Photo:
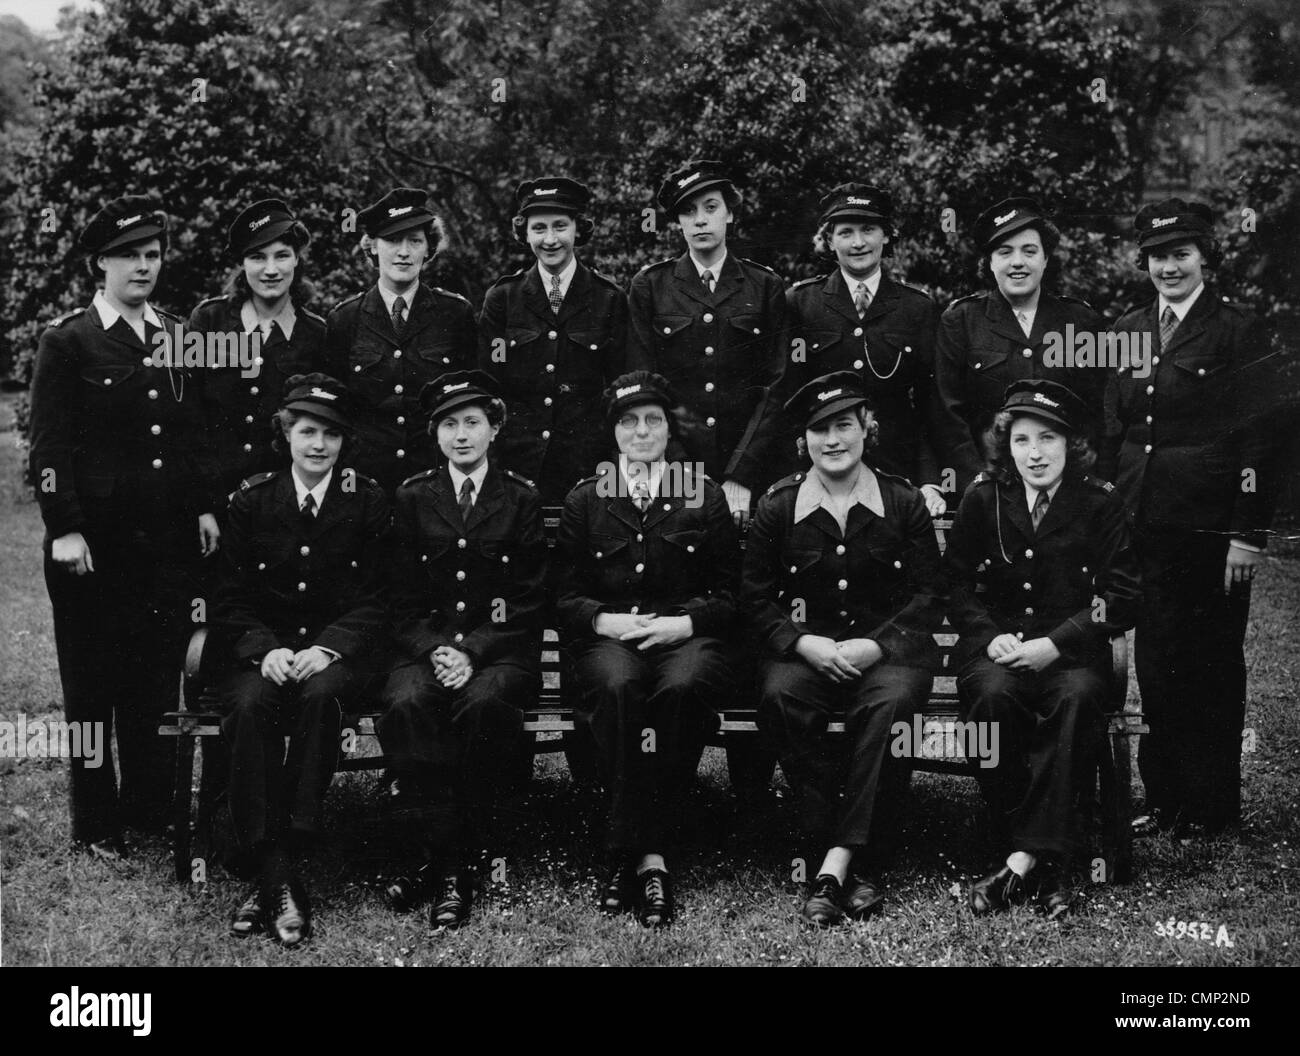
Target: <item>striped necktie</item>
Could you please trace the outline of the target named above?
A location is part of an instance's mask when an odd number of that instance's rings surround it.
[[[1179,324],[1178,318],[1171,307],[1167,306],[1162,314],[1160,322],[1159,338],[1161,349],[1166,348]]]
[[[869,290],[865,282],[858,282],[856,288],[854,303],[859,319],[864,318],[871,299]]]
[[[559,275],[551,275],[551,285],[548,296],[553,313],[558,314],[562,304],[563,298],[560,287],[561,280]]]

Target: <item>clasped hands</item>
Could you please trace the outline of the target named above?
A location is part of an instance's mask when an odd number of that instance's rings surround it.
[[[873,639],[857,638],[838,642],[828,637],[804,633],[795,643],[795,652],[815,670],[834,682],[846,682],[860,677],[865,671],[883,658],[883,650]]]
[[[644,651],[656,646],[673,644],[691,638],[694,633],[693,619],[688,615],[670,616],[661,617],[656,614],[602,613],[595,617],[593,628],[601,636],[627,642],[637,641],[637,650]]]
[[[313,646],[296,652],[286,647],[273,649],[264,656],[261,663],[261,675],[277,685],[282,685],[287,681],[302,682],[322,671],[338,658],[317,646]]]
[[[459,689],[466,685],[474,673],[473,663],[466,653],[452,646],[437,646],[430,654],[430,661],[434,667],[436,680],[444,687],[450,689]]]
[[[1000,666],[1008,666],[1014,669],[1040,672],[1060,657],[1060,652],[1056,645],[1047,637],[1041,637],[1022,642],[1014,634],[1004,633],[994,638],[989,644],[986,650],[988,657]]]

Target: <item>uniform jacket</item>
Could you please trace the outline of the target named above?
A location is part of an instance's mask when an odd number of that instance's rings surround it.
[[[788,349],[784,287],[778,276],[767,268],[729,253],[711,295],[701,281],[688,254],[649,266],[634,276],[629,289],[630,332],[628,368],[657,371],[672,383],[690,415],[683,425],[683,446],[688,457],[703,461],[706,473],[719,481],[734,480],[754,490],[771,481],[770,452],[780,431],[774,395]]]
[[[258,660],[275,648],[302,649],[318,645],[367,666],[383,639],[385,616],[381,590],[389,540],[390,507],[384,492],[374,480],[336,466],[317,516],[308,521],[299,510],[291,469],[268,472],[245,480],[232,498],[221,549],[226,565],[226,577],[217,592],[212,622],[224,633],[237,660]]]
[[[986,291],[956,300],[941,316],[935,367],[941,447],[939,454],[941,465],[955,468],[960,493],[984,466],[983,434],[1002,405],[1005,388],[1013,381],[1044,378],[1067,386],[1086,404],[1090,419],[1085,428],[1096,449],[1100,439],[1106,371],[1102,366],[1074,367],[1047,365],[1048,349],[1065,342],[1069,324],[1076,333],[1105,331],[1104,319],[1082,300],[1042,292],[1029,339],[1025,336],[1007,300],[997,291]],[[1059,342],[1048,341],[1048,334],[1059,335]]]
[[[1064,479],[1035,534],[1023,483],[1018,479],[1006,485],[982,473],[965,493],[948,536],[944,564],[950,588],[950,621],[961,636],[957,653],[960,665],[983,653],[998,634],[1013,633],[1027,640],[1047,636],[1059,648],[1065,666],[1084,666],[1093,660],[1111,637],[1134,626],[1141,598],[1139,575],[1120,496],[1111,485],[1088,476]]]
[[[829,372],[852,371],[860,376],[880,424],[880,443],[872,450],[872,464],[917,483],[940,483],[939,466],[930,436],[934,409],[933,366],[939,308],[919,289],[897,282],[884,273],[864,317],[860,320],[839,268],[832,273],[795,284],[787,293],[791,345],[777,402],[782,404],[803,385]]]
[[[479,367],[496,378],[508,410],[508,418],[494,444],[498,461],[535,482],[546,505],[560,505],[568,491],[611,453],[610,430],[603,428],[603,389],[624,371],[628,317],[626,296],[617,285],[579,262],[558,314],[553,313],[536,265],[499,279],[487,292],[479,322]]]
[[[325,360],[327,372],[346,384],[357,397],[365,415],[359,424],[360,442],[354,461],[359,471],[376,477],[390,494],[407,476],[437,464],[437,441],[427,433],[427,416],[417,403],[423,385],[445,372],[472,368],[476,354],[476,324],[470,302],[456,294],[421,284],[406,318],[402,338],[397,338],[377,285],[340,303],[327,316]]]
[[[1159,347],[1156,301],[1125,313],[1112,327],[1118,332],[1149,333],[1157,357],[1148,377],[1138,378],[1131,369],[1112,373],[1107,394],[1107,444],[1100,471],[1114,479],[1136,523],[1226,532],[1263,546],[1276,502],[1277,413],[1279,388],[1274,358],[1262,323],[1248,309],[1228,303],[1207,285],[1174,333],[1167,350]],[[1253,491],[1244,487],[1246,469],[1254,470]]]
[[[809,633],[840,641],[858,637],[877,641],[885,663],[927,668],[936,662],[937,650],[933,638],[942,618],[942,594],[937,543],[932,522],[919,491],[901,478],[876,470],[885,512],[883,519],[860,504],[852,506],[843,536],[832,514],[820,508],[795,524],[796,497],[806,474],[796,473],[774,484],[760,500],[745,543],[743,607],[763,649],[772,656],[790,655],[799,637]]]
[[[740,562],[739,540],[720,487],[707,479],[700,480],[688,464],[668,463],[660,492],[643,516],[621,485],[616,463],[579,483],[567,496],[560,521],[559,548],[563,565],[557,611],[566,642],[581,642],[595,639],[594,616],[604,612],[634,612],[692,616],[695,637],[727,638],[735,621]],[[673,477],[690,480],[689,486],[670,487]],[[702,499],[693,507],[688,493]]]
[[[227,494],[237,489],[241,481],[285,461],[270,449],[273,435],[271,420],[281,402],[287,378],[295,374],[323,371],[324,319],[296,304],[292,338],[286,339],[278,324],[261,344],[257,373],[247,376],[237,360],[223,367],[207,367],[199,378],[209,437],[208,453],[219,488]],[[235,295],[206,299],[194,309],[186,326],[188,331],[245,334],[241,314],[243,301]]]
[[[462,521],[450,475],[445,467],[419,473],[398,487],[395,509],[395,539],[390,590],[396,642],[405,659],[425,659],[438,646],[452,646],[468,654],[477,669],[496,663],[508,663],[531,671],[539,669],[544,580],[547,556],[539,493],[526,480],[492,463],[466,523]]]
[[[197,516],[222,508],[219,490],[199,458],[205,442],[197,372],[180,366],[153,366],[157,328],[146,323],[146,342],[142,342],[123,318],[105,332],[94,305],[66,315],[47,328],[40,339],[31,391],[31,470],[48,536],[52,539],[76,531],[92,536],[102,539],[135,529],[153,537],[167,537],[197,557]],[[169,330],[181,321],[160,311],[158,315]]]

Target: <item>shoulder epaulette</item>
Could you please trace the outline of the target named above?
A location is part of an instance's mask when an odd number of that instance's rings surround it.
[[[323,316],[309,309],[301,307],[295,308],[300,314],[324,324],[325,320]]]
[[[1237,302],[1231,301],[1227,295],[1220,295],[1218,301],[1219,304],[1241,315],[1252,316],[1256,314],[1253,308],[1248,305]]]
[[[462,295],[441,287],[435,286],[431,288],[434,292],[463,302],[467,305],[471,305],[468,299]]]
[[[346,467],[341,472],[341,478],[351,478],[362,482],[375,489],[382,488],[378,481],[374,478],[361,474],[352,467]]]
[[[196,308],[202,308],[213,304],[226,302],[227,298],[226,295],[218,295],[216,296],[209,297],[200,301]]]
[[[748,258],[737,257],[738,262],[754,267],[769,273],[779,278],[780,277],[776,271],[768,266]]]
[[[949,305],[949,309],[966,302],[982,298],[987,295],[985,291],[978,291],[952,300]]]
[[[669,258],[664,260],[656,262],[643,266],[637,274],[641,274],[676,264],[677,258]]]
[[[493,282],[489,285],[488,290],[497,286],[521,280],[526,276],[531,267],[523,267],[514,272],[507,273],[500,276]]]
[[[160,308],[155,307],[155,312],[159,318],[172,321],[176,323],[183,323],[182,317],[175,313],[170,312]]]
[[[51,321],[48,325],[51,327],[60,327],[68,321],[84,313],[86,309],[83,307],[78,307]]]
[[[588,269],[594,279],[612,288],[621,293],[623,292],[623,288],[613,279],[593,269]]]
[[[510,469],[503,470],[504,475],[525,486],[531,490],[536,490],[536,486],[533,481]]]
[[[243,480],[240,485],[240,492],[248,491],[265,483],[275,478],[277,472],[273,471],[269,471]]]
[[[799,289],[808,286],[824,282],[827,278],[827,274],[823,274],[796,281],[790,288],[793,289]]]
[[[1100,479],[1091,475],[1085,475],[1083,481],[1108,493],[1115,491],[1114,486],[1111,482]]]
[[[1096,311],[1090,303],[1086,300],[1078,296],[1066,294],[1058,294],[1059,299],[1063,301],[1082,305],[1090,310]]]
[[[982,471],[971,481],[971,485],[986,483],[995,483],[996,479],[992,474],[986,471]]]
[[[911,489],[915,490],[916,486],[907,478],[901,475],[889,472],[873,467],[875,474],[879,477],[884,477],[904,485]]]
[[[402,482],[401,487],[405,487],[421,480],[431,477],[436,474],[437,469],[427,469],[411,476]]]
[[[367,291],[363,290],[340,301],[335,305],[331,312],[337,311],[347,305],[362,298]]]
[[[800,471],[782,478],[771,485],[766,491],[765,495],[771,495],[781,490],[798,485],[803,481],[806,475],[804,472]]]
[[[929,293],[920,286],[910,283],[895,279],[892,279],[894,285],[900,289],[919,296],[928,300],[932,301],[933,299]]]

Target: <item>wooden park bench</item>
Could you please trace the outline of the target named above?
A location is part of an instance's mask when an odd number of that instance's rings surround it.
[[[177,738],[173,855],[177,880],[184,883],[191,879],[191,842],[194,831],[211,832],[219,796],[227,777],[219,743],[221,713],[204,663],[210,636],[207,626],[194,631],[186,655],[181,710],[167,713],[158,733]],[[1125,637],[1112,638],[1112,670],[1107,725],[1098,759],[1098,795],[1104,880],[1123,883],[1131,876],[1131,771],[1130,738],[1148,732],[1137,709],[1127,705],[1128,653]],[[542,684],[536,705],[525,712],[523,727],[534,754],[563,752],[574,779],[595,782],[595,768],[591,748],[575,721],[575,710],[565,704],[561,686],[561,657],[557,633],[548,629],[543,636]],[[957,634],[943,630],[935,635],[941,658],[930,696],[920,712],[921,744],[913,744],[912,770],[974,777],[973,762],[964,758],[953,662]],[[720,709],[720,726],[709,743],[725,750],[733,788],[742,793],[765,789],[772,778],[774,760],[764,751],[758,735],[756,706],[739,703]],[[356,745],[375,740],[374,726],[379,710],[365,710],[345,716],[344,725]],[[387,766],[383,754],[348,751],[339,760],[338,772],[374,770]],[[547,508],[545,519],[547,540],[553,547],[558,530],[559,509]],[[952,522],[945,516],[934,521],[941,551]],[[205,741],[202,773],[195,789],[195,747]],[[844,733],[843,722],[830,722],[828,732]],[[219,762],[209,766],[209,751]]]

